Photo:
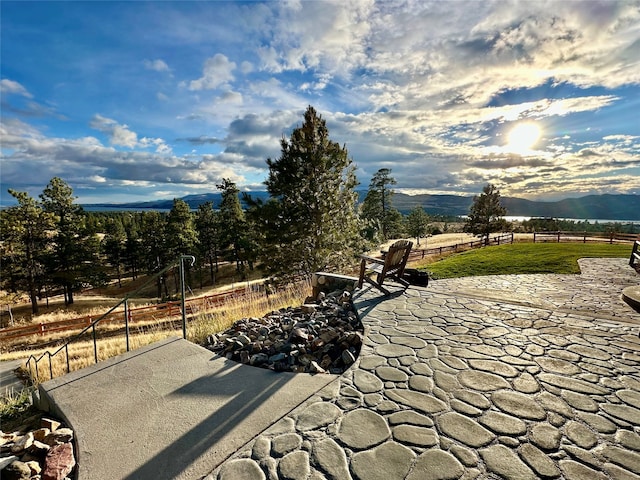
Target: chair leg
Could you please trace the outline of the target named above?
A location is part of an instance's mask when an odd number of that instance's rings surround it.
[[[359,290],[361,287],[362,289],[363,281],[365,279],[366,267],[366,263],[364,259],[361,262],[359,277],[358,286]]]

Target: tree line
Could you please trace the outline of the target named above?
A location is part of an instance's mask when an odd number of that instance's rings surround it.
[[[71,187],[58,176],[52,179],[36,200],[24,192],[8,190],[18,204],[0,212],[2,240],[0,244],[2,288],[8,292],[25,292],[30,296],[33,314],[38,312],[38,299],[53,293],[62,293],[67,304],[73,303],[74,292],[81,288],[101,285],[112,279],[120,283],[123,277],[160,272],[182,255],[195,255],[198,260],[198,275],[208,275],[213,285],[221,261],[233,262],[240,277],[258,265],[265,275],[282,282],[307,276],[316,271],[344,271],[356,262],[359,254],[388,239],[409,236],[419,239],[429,233],[429,217],[421,207],[416,207],[405,217],[392,206],[394,180],[390,169],[382,168],[372,177],[365,200],[359,205],[354,164],[345,146],[330,140],[325,120],[310,105],[305,112],[303,124],[292,131],[291,138],[282,138],[280,158],[267,160],[268,174],[265,184],[270,197],[266,200],[255,199],[246,193],[242,194],[246,209],[242,208],[239,188],[228,178],[215,186],[222,192],[220,204],[203,203],[194,213],[182,199],[175,199],[170,212],[86,212],[77,204]],[[486,206],[470,214],[469,231],[488,236],[487,229],[502,228],[504,223],[495,219],[505,214],[499,203],[499,194],[493,186],[473,203]],[[166,272],[157,281],[158,297],[169,296]]]

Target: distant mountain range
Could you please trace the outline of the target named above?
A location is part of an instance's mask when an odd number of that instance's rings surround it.
[[[501,197],[501,203],[507,210],[507,216],[567,218],[578,219],[640,220],[640,195],[631,195],[605,194],[566,199],[552,202],[534,201],[512,197]],[[396,208],[404,213],[409,211],[417,205],[421,205],[428,214],[455,215],[466,215],[473,202],[473,197],[468,197],[449,195],[408,195],[400,193],[396,193],[393,198],[393,203]]]
[[[552,202],[534,201],[512,197],[501,197],[502,204],[507,210],[507,216],[567,218],[584,219],[627,220],[640,221],[640,195],[604,194],[573,198]],[[405,214],[420,204],[429,215],[466,215],[473,202],[473,197],[450,195],[432,195],[428,194],[410,195],[396,192],[393,198],[393,206]],[[84,205],[88,210],[131,209],[167,210],[172,208],[173,200],[157,200],[157,201],[111,204],[107,203]],[[192,209],[196,209],[200,204],[210,201],[217,207],[221,200],[221,193],[208,193],[210,194],[189,195],[182,198]],[[270,195],[265,191],[249,192],[253,198],[266,199]],[[365,197],[367,191],[360,191],[360,201]]]

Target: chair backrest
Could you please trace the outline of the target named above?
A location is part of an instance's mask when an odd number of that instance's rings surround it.
[[[385,257],[384,273],[394,274],[397,272],[401,276],[407,261],[413,244],[411,241],[403,240],[398,240],[391,245]]]

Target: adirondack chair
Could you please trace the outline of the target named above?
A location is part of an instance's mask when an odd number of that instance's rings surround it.
[[[409,255],[413,244],[409,241],[403,240],[399,240],[392,244],[383,259],[376,258],[364,255],[361,256],[361,262],[358,288],[362,287],[364,281],[368,282],[381,291],[386,295],[390,294],[389,290],[383,287],[384,281],[388,278],[395,280],[405,287],[409,287],[409,283],[402,278]],[[370,277],[374,273],[378,274],[375,281]]]

